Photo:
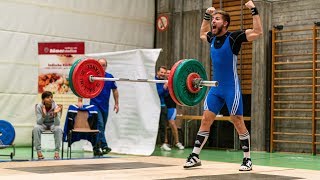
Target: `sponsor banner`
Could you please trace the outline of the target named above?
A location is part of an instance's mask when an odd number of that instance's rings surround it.
[[[48,54],[61,54],[68,55],[75,54],[79,54],[83,55],[85,52],[84,46],[84,42],[54,42],[50,43],[39,43],[38,45],[38,49],[39,55]]]
[[[64,115],[69,106],[69,105],[77,102],[77,97],[73,93],[70,88],[70,84],[68,76],[69,75],[69,71],[74,61],[84,56],[85,50],[84,42],[39,42],[38,45],[39,69],[38,78],[38,102],[41,102],[41,94],[45,91],[50,91],[54,94],[53,96],[56,103],[63,105],[64,112],[63,113]],[[65,116],[63,116],[61,120],[63,121],[65,120]]]

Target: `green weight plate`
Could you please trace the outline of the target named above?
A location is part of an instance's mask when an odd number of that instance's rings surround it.
[[[68,77],[69,85],[69,86],[72,91],[76,96],[80,97],[76,92],[74,89],[72,77],[73,73],[75,68],[82,59],[79,59],[75,61],[71,67],[69,73]]]
[[[174,92],[178,100],[183,104],[189,106],[193,106],[199,103],[206,95],[207,87],[205,86],[204,85],[198,93],[194,93],[189,91],[187,85],[187,79],[189,74],[192,73],[196,73],[200,75],[200,76],[203,80],[207,80],[207,75],[205,69],[202,64],[198,61],[194,59],[187,59],[180,63],[180,64],[177,68],[174,74],[173,83],[174,81]]]

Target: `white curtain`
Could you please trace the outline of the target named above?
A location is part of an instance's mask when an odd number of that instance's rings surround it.
[[[106,128],[106,136],[108,144],[112,149],[112,152],[124,154],[151,155],[154,150],[157,136],[160,111],[160,103],[155,83],[129,82],[117,82],[119,94],[119,102],[120,110],[117,115],[113,110],[114,101],[112,94],[110,98],[110,103],[109,116]],[[113,77],[133,79],[155,79],[155,64],[161,50],[159,49],[140,49],[138,50],[134,50],[95,54],[88,54],[85,56],[97,58],[102,57],[107,59],[108,63],[107,72],[113,74]]]

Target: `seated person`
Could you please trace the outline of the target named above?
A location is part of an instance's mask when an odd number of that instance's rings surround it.
[[[42,102],[36,106],[36,111],[37,123],[34,128],[33,130],[34,142],[35,147],[37,151],[38,158],[39,160],[44,159],[44,157],[41,151],[41,133],[45,131],[45,130],[49,130],[54,133],[55,147],[54,159],[60,159],[59,154],[60,149],[62,140],[62,134],[63,132],[61,127],[60,126],[60,119],[61,115],[62,107],[56,104],[53,100],[53,96],[52,92],[46,91],[44,93],[43,91],[41,98],[42,98]]]

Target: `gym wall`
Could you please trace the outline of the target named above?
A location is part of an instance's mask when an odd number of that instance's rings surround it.
[[[277,78],[283,80],[275,80],[274,84],[281,88],[274,88],[275,96],[273,106],[275,108],[270,110],[274,112],[273,145],[272,151],[282,151],[310,153],[320,153],[319,138],[314,139],[317,146],[313,145],[312,130],[313,113],[315,119],[314,124],[315,134],[319,134],[320,121],[318,120],[320,115],[318,111],[319,107],[319,88],[315,87],[315,110],[312,110],[312,100],[313,94],[309,95],[304,92],[312,92],[312,82],[309,78],[315,78],[315,85],[319,86],[319,74],[318,70],[313,76],[312,71],[307,71],[303,69],[312,69],[312,63],[306,63],[309,61],[313,62],[315,60],[316,64],[315,68],[319,69],[319,56],[305,55],[314,51],[314,47],[313,40],[306,40],[313,37],[313,30],[314,22],[320,22],[320,1],[316,0],[307,0],[303,1],[295,0],[287,1],[274,1],[272,4],[272,25],[283,25],[283,30],[279,31],[275,36],[276,40],[288,41],[286,43],[275,43],[275,55],[283,55],[275,59],[275,69],[284,71],[275,74]],[[320,41],[318,39],[315,44],[317,48],[316,52],[319,53]],[[319,39],[320,35],[319,30],[314,34]],[[306,39],[301,41],[293,41],[296,39]],[[275,95],[279,92],[284,92],[283,94]],[[288,96],[287,94],[291,92],[295,92]],[[297,97],[294,93],[300,93]],[[282,88],[289,85],[292,87]],[[300,117],[306,118],[301,121]],[[299,80],[295,77],[301,77]],[[282,61],[286,63],[281,64]],[[305,62],[300,64],[298,62]],[[287,111],[284,109],[291,109]]]
[[[313,22],[320,21],[320,0],[254,0],[255,4],[258,8],[262,23],[264,33],[262,37],[252,43],[252,45],[244,44],[242,56],[243,60],[242,65],[237,67],[250,73],[242,73],[242,84],[243,94],[251,95],[251,134],[252,150],[263,151],[268,151],[270,140],[270,101],[267,90],[271,85],[266,82],[271,79],[271,74],[267,75],[268,68],[267,63],[270,58],[271,43],[269,33],[274,25],[284,25],[285,30],[291,28],[300,29],[307,28],[313,26]],[[251,15],[247,16],[245,10],[242,18],[243,24],[239,23],[240,13],[238,12],[240,2],[244,3],[248,0],[201,0],[197,1],[191,0],[157,0],[157,16],[164,15],[169,17],[169,25],[167,30],[162,32],[157,31],[156,36],[156,47],[160,47],[164,49],[159,58],[157,65],[162,65],[171,66],[180,59],[187,58],[196,58],[205,66],[208,76],[211,71],[210,66],[209,47],[207,43],[201,43],[199,36],[199,32],[203,16],[206,9],[212,5],[221,8],[220,5],[234,16],[234,19],[231,18],[231,25],[235,25],[236,29],[245,28],[251,28]],[[275,150],[284,151],[310,152],[310,147],[303,144],[297,146],[293,146],[282,143]],[[178,107],[178,114],[193,115],[202,115],[202,102],[198,105],[193,107]],[[292,51],[298,53],[303,53],[313,47],[299,42],[291,46],[282,45],[282,49]],[[190,126],[188,138],[193,141],[198,130],[199,122],[194,120]],[[310,131],[310,127],[303,124],[304,130]],[[292,34],[288,33],[287,37],[298,38]],[[291,125],[292,121],[284,125]],[[319,120],[317,126],[319,132]],[[296,128],[301,126],[293,126]]]

